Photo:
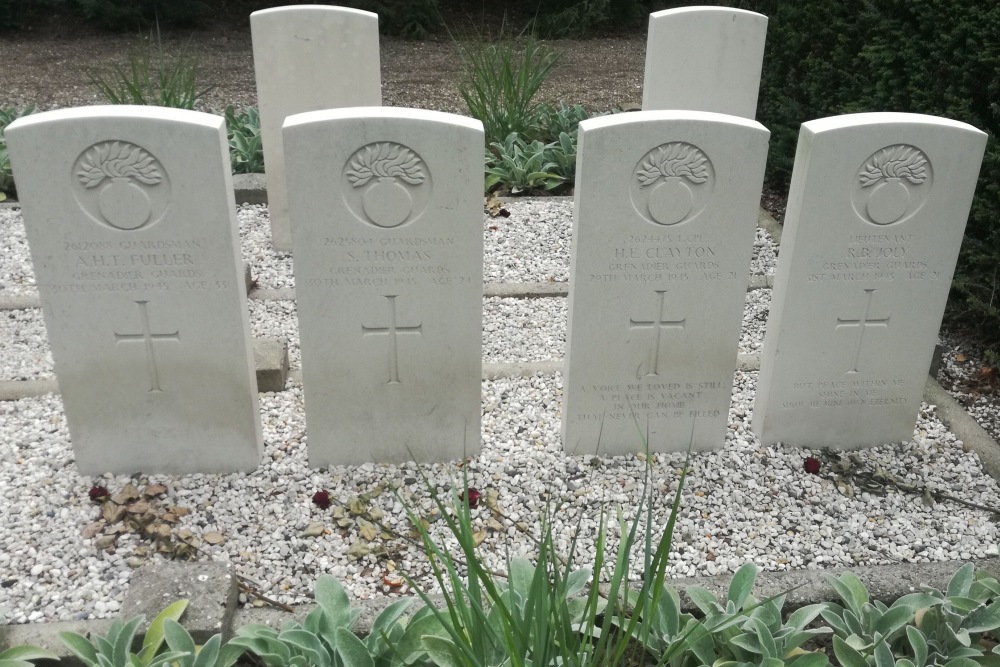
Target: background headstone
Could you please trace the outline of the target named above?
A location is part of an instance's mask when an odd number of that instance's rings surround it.
[[[42,307],[78,468],[84,474],[152,472],[171,473],[242,471],[255,469],[263,449],[246,298],[224,120],[208,114],[158,107],[108,106],[61,110],[31,116],[12,123],[6,132]]]
[[[755,400],[752,428],[764,444],[783,443],[813,447],[847,448],[903,441],[911,438],[972,199],[987,136],[970,125],[930,116],[892,113],[866,113],[821,119],[804,123],[800,133]]]
[[[620,454],[641,451],[646,436],[651,451],[686,451],[690,440],[696,450],[720,448],[724,443],[769,133],[756,121],[704,112],[657,111],[611,116],[585,121],[580,125],[577,168],[563,416],[563,444],[573,454]]]
[[[268,205],[273,247],[279,251],[290,251],[292,247],[281,130],[285,118],[293,114],[323,109],[356,106],[376,106],[381,104],[380,58],[377,15],[369,12],[339,7],[308,5],[291,5],[253,12],[250,17],[255,71],[267,183]]]
[[[449,460],[475,454],[480,448],[483,277],[482,182],[484,135],[480,121],[433,111],[373,107],[308,113],[289,118],[284,128],[293,229],[296,280],[310,464],[315,467],[371,461]]]
[[[768,18],[755,12],[723,7],[685,7],[652,13],[649,17],[642,110],[674,109],[695,110],[729,114],[751,119],[755,118]]]

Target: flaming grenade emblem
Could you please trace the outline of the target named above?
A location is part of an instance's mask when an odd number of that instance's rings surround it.
[[[412,218],[414,210],[414,192],[427,182],[425,165],[419,156],[409,148],[395,142],[377,142],[363,147],[354,153],[347,164],[346,177],[352,186],[361,192],[361,207],[369,222],[382,227],[389,228],[398,226]]]
[[[97,210],[107,223],[121,230],[134,230],[145,226],[151,219],[153,212],[153,204],[148,193],[149,189],[160,185],[164,180],[161,166],[155,157],[137,145],[122,141],[106,141],[92,146],[76,161],[75,176],[86,190],[97,192]]]
[[[672,142],[660,146],[648,152],[640,161],[635,172],[635,182],[639,188],[632,187],[633,203],[643,216],[661,225],[674,225],[690,219],[702,209],[701,200],[711,187],[714,175],[710,161],[703,151],[695,146],[684,142]]]
[[[930,164],[925,154],[918,148],[909,145],[897,144],[880,149],[866,160],[858,174],[858,182],[861,192],[854,197],[856,210],[867,221],[880,225],[888,225],[900,221],[916,210],[926,198],[931,179]]]

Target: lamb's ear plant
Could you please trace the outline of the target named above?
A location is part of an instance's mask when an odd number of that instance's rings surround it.
[[[834,629],[834,650],[841,664],[850,667],[863,667],[862,663],[879,667],[895,664],[919,667],[934,665],[951,667],[1000,666],[1000,652],[994,644],[992,648],[981,642],[985,633],[995,634],[1000,627],[1000,581],[985,572],[975,572],[972,563],[967,563],[957,570],[944,593],[931,589],[902,596],[889,607],[878,601],[870,601],[868,591],[855,575],[847,572],[837,578],[827,577],[844,604],[828,603],[821,617]]]
[[[400,600],[385,608],[376,619],[367,638],[363,641],[353,633],[352,628],[362,610],[352,608],[346,593],[340,583],[333,577],[324,575],[317,580],[315,595],[317,606],[302,622],[286,622],[279,631],[264,625],[248,625],[240,627],[227,646],[239,647],[240,651],[251,651],[268,667],[389,667],[396,652],[395,646],[403,637],[406,618],[402,616],[413,599]],[[229,667],[218,664],[214,667]]]
[[[974,664],[995,666],[1000,664],[1000,645],[994,644],[990,650],[982,641],[985,634],[989,633],[995,640],[1000,629],[1000,583],[994,576],[982,571],[976,573],[971,563],[965,563],[952,577],[944,593],[933,589],[927,591],[933,598],[933,603],[916,610],[914,620],[916,626],[926,638],[928,655],[926,664],[958,666],[955,661],[962,660],[970,666]]]
[[[168,619],[176,621],[181,617],[188,604],[188,600],[180,600],[167,607],[156,616],[147,630],[139,653],[133,653],[131,649],[137,632],[144,621],[143,617],[137,617],[127,622],[117,619],[113,621],[106,636],[96,635],[91,640],[75,632],[60,632],[59,636],[63,642],[76,657],[88,667],[159,667],[185,658],[190,653],[183,651],[172,651],[160,652],[165,639],[164,624]]]
[[[527,142],[517,133],[511,132],[502,143],[493,142],[492,147],[495,153],[486,155],[486,173],[485,188],[487,193],[499,185],[515,194],[529,193],[534,190],[550,190],[562,184],[566,180],[554,171],[559,167],[551,158],[549,146],[537,141]]]
[[[866,656],[873,656],[877,644],[883,639],[891,648],[904,636],[906,625],[912,622],[917,609],[934,603],[934,598],[927,593],[916,593],[899,598],[890,607],[877,600],[870,600],[868,591],[859,578],[851,572],[846,572],[837,577],[827,575],[826,580],[834,589],[841,603],[827,603],[821,613],[822,618],[833,630],[836,636],[848,646]]]
[[[188,631],[175,620],[168,618],[163,622],[163,631],[166,642],[172,652],[182,654],[182,656],[172,661],[170,667],[231,667],[240,657],[245,652],[242,647],[230,644],[222,644],[221,635],[217,634],[212,636],[204,645],[197,646]]]
[[[0,667],[35,667],[31,661],[36,660],[58,660],[59,656],[47,650],[33,646],[25,645],[20,645],[12,647],[0,652]]]
[[[12,108],[0,108],[0,201],[5,200],[7,194],[15,195],[15,184],[4,135],[6,129],[8,125],[19,118],[32,114],[36,111],[36,106],[30,106],[22,111]]]
[[[547,142],[557,141],[562,133],[573,135],[577,132],[579,123],[589,117],[588,113],[580,104],[568,105],[564,101],[560,101],[558,106],[542,103],[536,109],[536,123],[541,134],[538,138]]]
[[[254,173],[264,173],[264,164],[260,120],[258,110],[252,106],[237,114],[234,107],[230,105],[225,110],[225,115],[230,153],[232,170],[234,174]]]
[[[706,589],[699,587],[689,587],[686,592],[704,616],[703,623],[713,644],[712,651],[721,657],[714,664],[718,667],[748,664],[775,666],[792,665],[799,667],[822,667],[830,662],[824,653],[804,651],[801,647],[816,636],[829,633],[829,628],[806,628],[825,608],[820,604],[808,605],[794,611],[784,621],[782,611],[785,593],[760,601],[750,595],[759,569],[752,563],[745,563],[733,576],[725,600],[719,600]]]

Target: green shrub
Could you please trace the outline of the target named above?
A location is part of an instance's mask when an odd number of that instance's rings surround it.
[[[259,113],[256,108],[251,107],[237,114],[233,106],[228,106],[225,111],[232,170],[233,174],[254,173],[265,173]]]
[[[519,134],[513,132],[502,142],[495,142],[491,145],[492,153],[487,153],[485,187],[487,192],[499,186],[511,194],[529,194],[539,190],[552,190],[564,182],[566,178],[557,173],[558,165],[552,158],[551,151],[553,144],[546,145],[539,141],[526,142]],[[575,144],[574,142],[572,157],[575,163]]]
[[[417,39],[423,39],[441,26],[441,15],[438,9],[438,0],[349,0],[335,3],[338,5],[372,12],[379,15],[379,29],[381,33]]]
[[[547,0],[543,3],[539,0],[525,0],[522,4],[526,13],[533,17],[530,24],[533,34],[542,38],[576,38],[588,35],[599,29],[640,26],[646,20],[646,16],[660,4],[654,0]]]
[[[7,126],[18,118],[26,116],[35,112],[36,108],[32,106],[20,112],[15,109],[0,109],[0,201],[4,200],[7,195],[16,195],[16,189],[4,135]]]
[[[533,139],[537,131],[538,106],[533,100],[539,89],[558,61],[560,55],[530,38],[519,44],[509,39],[491,43],[482,40],[469,44],[456,44],[464,67],[459,91],[472,117],[481,121],[484,125],[487,146],[503,141],[513,132],[527,139]]]
[[[138,47],[127,56],[126,60],[114,63],[107,69],[87,68],[85,72],[90,82],[110,104],[152,105],[185,109],[194,109],[195,102],[211,90],[212,86],[199,90],[197,84],[199,64],[198,57],[184,52],[170,58],[165,54],[157,32],[155,52],[152,37],[143,39]]]
[[[967,122],[990,135],[950,299],[948,316],[954,325],[978,330],[984,342],[1000,350],[1000,145],[995,137],[1000,133],[1000,42],[996,31],[1000,21],[1000,4],[966,0],[812,0],[791,3],[774,0],[758,0],[745,7],[769,15],[769,29],[757,119],[771,130],[768,178],[776,187],[787,187],[800,124],[811,119],[847,113],[871,111],[892,111],[928,114]]]
[[[414,600],[410,598],[396,601],[383,609],[373,623],[367,637],[362,640],[352,633],[352,627],[362,610],[352,608],[346,593],[340,583],[330,576],[322,576],[317,580],[315,596],[317,607],[300,623],[292,621],[284,623],[280,631],[264,625],[248,625],[237,628],[237,635],[227,645],[252,652],[258,656],[259,662],[267,667],[389,667],[396,652],[396,647],[402,640],[407,619],[402,615]],[[410,625],[417,625],[419,611]]]
[[[558,141],[561,134],[566,133],[575,136],[580,122],[588,118],[589,114],[581,105],[577,104],[570,106],[561,100],[559,105],[555,106],[543,103],[537,106],[535,112],[536,117],[534,123],[537,127],[539,134],[537,138],[545,142]]]
[[[37,13],[38,0],[0,0],[0,30],[15,30],[21,28],[32,17]]]
[[[505,576],[497,576],[480,560],[468,493],[462,493],[457,502],[446,503],[425,477],[425,485],[458,548],[444,546],[432,538],[422,520],[407,507],[408,518],[419,533],[433,573],[446,601],[443,609],[436,608],[428,595],[409,580],[426,604],[411,621],[397,645],[394,665],[429,659],[439,665],[469,665],[527,667],[652,664],[689,665],[713,664],[715,657],[699,654],[694,662],[693,644],[709,639],[717,629],[680,613],[677,594],[666,582],[666,571],[688,465],[686,461],[677,481],[668,520],[657,538],[652,505],[654,494],[651,469],[647,447],[647,463],[640,501],[630,522],[618,510],[617,525],[620,541],[615,549],[610,543],[606,520],[603,515],[594,547],[594,567],[576,567],[577,544],[575,535],[565,556],[558,553],[551,520],[560,508],[550,508],[543,514],[534,562],[519,558],[509,560]],[[644,578],[638,591],[629,587],[630,560],[637,549],[642,553]],[[669,632],[671,641],[654,655],[648,652],[654,633]],[[643,538],[638,531],[643,522],[647,528]],[[468,489],[468,479],[463,477],[463,488]]]
[[[148,28],[154,25],[173,26],[195,26],[211,13],[209,5],[201,0],[76,0],[77,7],[86,19],[107,30],[121,31]]]

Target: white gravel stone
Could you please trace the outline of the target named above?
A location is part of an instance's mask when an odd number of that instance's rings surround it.
[[[0,380],[34,380],[53,377],[53,360],[48,346],[47,335],[40,309],[0,310]]]

